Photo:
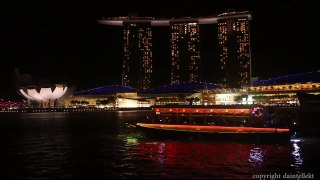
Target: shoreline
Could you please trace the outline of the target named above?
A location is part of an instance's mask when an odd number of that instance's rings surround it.
[[[4,110],[0,110],[0,113],[46,113],[65,112],[108,112],[127,111],[147,111],[151,110],[151,108],[145,107],[141,107],[137,108],[30,108],[20,109]]]

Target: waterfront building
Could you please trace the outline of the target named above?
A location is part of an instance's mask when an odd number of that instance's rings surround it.
[[[45,108],[56,107],[61,106],[61,101],[71,95],[75,89],[74,85],[70,87],[69,88],[67,84],[53,84],[51,85],[30,86],[24,87],[19,87],[18,92],[18,94],[22,96],[28,100],[29,101],[28,106],[31,107],[31,106],[36,107]]]
[[[269,105],[294,106],[300,105],[297,95],[298,92],[302,92],[308,94],[320,94],[320,71],[314,71],[312,72],[307,72],[303,73],[286,75],[272,78],[264,80],[260,80],[252,83],[252,86],[247,87],[231,93],[226,89],[223,91],[216,91],[216,104],[223,104],[234,103],[249,104],[251,103]]]
[[[151,87],[152,63],[152,33],[150,23],[142,23],[124,22],[123,38],[124,56],[123,62],[122,77],[122,85],[136,88],[140,90],[144,90]]]
[[[151,27],[164,26],[170,27],[170,40],[171,46],[170,50],[171,58],[171,66],[170,83],[173,84],[184,82],[200,81],[200,49],[199,26],[206,24],[218,24],[218,37],[220,53],[220,61],[222,74],[216,73],[222,83],[226,87],[233,87],[238,88],[246,85],[250,85],[251,69],[250,34],[249,25],[249,20],[251,20],[251,14],[247,11],[242,12],[230,12],[221,14],[217,16],[199,17],[195,18],[185,17],[181,18],[159,19],[148,17],[126,17],[110,18],[98,20],[100,24],[115,26],[122,26],[124,30],[124,53],[122,77],[122,85],[130,86],[136,88],[142,91],[152,87],[151,77],[153,69],[152,62],[152,32]]]
[[[116,18],[112,18],[113,22],[119,22],[107,25],[118,25],[123,26],[123,54],[122,77],[122,85],[132,87],[142,91],[151,87],[151,78],[153,70],[152,61],[152,38],[151,21],[152,17],[120,17]],[[104,24],[105,20],[100,23]],[[121,22],[121,24],[118,23]]]
[[[223,105],[246,104],[280,105],[287,106],[295,106],[299,105],[296,93],[301,92],[317,94],[320,94],[320,71],[314,71],[316,72],[311,72],[282,76],[254,82],[252,86],[245,88],[225,88],[219,84],[200,82],[186,82],[174,84],[169,84],[157,87],[149,88],[142,92],[138,92],[138,90],[130,87],[117,85],[104,86],[73,93],[73,96],[65,100],[66,107],[98,107],[102,108],[115,107],[125,108],[134,107],[148,107],[152,105],[180,104],[189,105],[187,104],[200,105]]]
[[[81,107],[108,108],[129,108],[146,107],[150,106],[149,102],[145,101],[138,97],[136,89],[127,86],[115,85],[110,85],[108,86],[103,86],[95,88],[85,90],[73,93],[73,96],[65,100],[65,106],[68,107],[78,108]]]
[[[218,42],[219,50],[220,66],[222,81],[223,86],[229,88],[239,88],[250,85],[251,75],[251,60],[250,37],[250,33],[249,20],[251,20],[251,15],[247,12],[230,12],[219,15],[218,24]],[[230,15],[234,15],[231,18]]]
[[[314,71],[310,72],[307,72],[295,74],[286,75],[263,80],[260,80],[252,83],[252,86],[249,87],[248,90],[254,92],[291,92],[304,91],[315,92],[320,90],[320,71]]]
[[[70,85],[66,83],[50,83],[48,79],[43,79],[35,80],[30,74],[26,73],[20,74],[19,68],[15,68],[14,82],[17,93],[28,100],[27,107],[39,107],[43,108],[58,107],[62,106],[60,102],[64,99],[72,95],[76,87]]]
[[[198,82],[185,82],[165,85],[153,88],[148,89],[139,96],[155,100],[154,101],[154,105],[177,104],[184,104],[184,105],[188,104],[201,105],[199,104],[206,105],[210,105],[214,104],[214,97],[213,93],[209,93],[208,90],[213,91],[222,87],[218,84],[201,82],[197,81]]]
[[[200,64],[200,56],[199,29],[199,25],[197,21],[193,22],[177,22],[173,21],[170,23],[171,31],[171,40],[170,38],[171,44],[171,84],[176,84],[182,82],[191,82],[199,80]]]

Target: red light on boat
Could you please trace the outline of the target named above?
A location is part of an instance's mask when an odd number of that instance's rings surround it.
[[[213,109],[210,109],[210,112],[213,112]]]
[[[170,109],[170,113],[171,112],[174,110]]]
[[[156,109],[157,112],[159,112],[159,109]]]
[[[241,110],[242,113],[245,111]]]
[[[184,112],[185,112],[185,109],[181,110]]]
[[[198,108],[197,110],[196,108],[196,112],[199,112]]]
[[[229,132],[258,133],[280,133],[289,132],[290,130],[286,128],[268,128],[260,127],[262,128],[256,127],[241,127],[221,126],[209,126],[189,125],[182,125],[162,124],[149,124],[139,123],[136,125],[144,127],[158,128],[165,129],[176,130],[195,131],[193,130],[208,132]]]

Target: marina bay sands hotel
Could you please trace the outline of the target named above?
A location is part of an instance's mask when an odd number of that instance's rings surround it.
[[[175,84],[183,82],[199,81],[200,68],[200,33],[199,26],[206,24],[217,24],[217,29],[219,60],[219,68],[221,76],[221,81],[217,82],[228,88],[239,88],[245,86],[250,85],[251,75],[251,61],[250,38],[249,20],[252,20],[251,15],[248,11],[240,12],[233,11],[209,17],[169,19],[157,19],[150,17],[121,17],[97,20],[101,24],[115,26],[123,26],[123,48],[124,56],[122,70],[122,85],[133,87],[142,91],[151,87],[151,77],[153,72],[152,35],[152,28],[159,26],[166,26],[170,27],[170,45],[171,63],[171,84]]]

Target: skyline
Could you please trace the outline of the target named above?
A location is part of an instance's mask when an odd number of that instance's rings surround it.
[[[64,80],[73,82],[81,90],[94,87],[113,84],[121,84],[122,48],[122,27],[106,27],[95,22],[103,17],[110,17],[125,16],[132,12],[136,12],[140,16],[166,17],[203,16],[223,13],[227,8],[232,8],[237,11],[248,10],[252,15],[252,21],[250,22],[252,55],[252,77],[257,76],[262,79],[275,77],[281,75],[319,70],[319,64],[315,63],[319,56],[316,51],[320,47],[315,35],[316,25],[316,5],[312,2],[293,1],[278,3],[274,0],[263,3],[244,1],[237,1],[217,2],[217,6],[209,7],[202,3],[179,7],[176,5],[168,6],[164,3],[156,7],[142,8],[142,1],[136,4],[130,3],[125,6],[116,2],[111,5],[106,2],[79,2],[74,5],[73,1],[60,3],[50,2],[44,2],[36,8],[33,4],[26,4],[14,2],[10,5],[4,17],[3,38],[1,52],[3,62],[0,67],[1,79],[3,86],[0,91],[0,96],[9,95],[15,95],[11,86],[11,81],[7,79],[13,72],[14,67],[18,67],[22,73],[28,73],[36,77],[46,78],[52,81]],[[201,56],[208,67],[212,66],[212,62],[217,54],[217,48],[211,45],[217,46],[217,34],[214,26],[203,25],[200,29],[207,37],[202,37]],[[169,57],[159,50],[169,48],[165,38],[169,39],[167,35],[168,31],[164,28],[156,28],[154,40],[159,43],[154,49],[155,62],[154,66],[161,67],[157,70],[159,74],[167,72],[165,58],[169,62]],[[212,72],[205,72],[202,76],[210,77],[215,74]],[[164,82],[159,79],[159,85]],[[160,10],[166,7],[166,11]]]

